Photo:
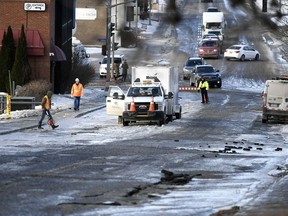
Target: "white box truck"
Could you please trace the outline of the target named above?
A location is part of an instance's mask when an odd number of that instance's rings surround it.
[[[161,126],[161,125],[173,120],[173,117],[180,119],[182,110],[178,100],[178,72],[174,67],[170,66],[150,65],[152,66],[142,66],[132,67],[132,83],[125,94],[119,86],[110,86],[107,93],[106,102],[106,113],[110,115],[118,115],[118,122],[122,122],[123,126],[127,126],[132,122],[154,122]]]
[[[222,33],[219,35],[218,36],[220,40],[223,40],[223,29],[225,28],[225,24],[224,13],[222,12],[203,12],[202,18],[202,22],[203,34],[208,34],[209,31],[216,30],[220,32]]]
[[[263,108],[262,119],[262,123],[266,123],[270,120],[275,121],[280,123],[284,123],[287,122],[288,118],[288,77],[285,78],[287,79],[278,78],[275,80],[268,80],[266,81],[262,97],[263,97]]]

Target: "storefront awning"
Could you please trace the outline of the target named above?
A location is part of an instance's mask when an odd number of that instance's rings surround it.
[[[66,56],[62,49],[55,45],[52,45],[50,48],[50,61],[66,61]]]
[[[27,44],[27,54],[31,56],[44,56],[44,46],[42,41],[38,30],[26,30],[25,32]],[[20,37],[21,31],[20,29],[14,29],[13,31],[12,29],[14,41],[16,46],[17,46],[19,37]],[[2,42],[5,30],[7,34],[7,30],[1,29],[0,30],[0,49],[2,46]]]

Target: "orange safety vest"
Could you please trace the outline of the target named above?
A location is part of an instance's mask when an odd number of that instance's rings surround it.
[[[46,102],[45,103],[43,108],[42,106],[42,110],[46,110],[44,109],[49,110],[50,110],[51,106],[51,103],[48,96],[46,95],[43,97],[46,98]]]
[[[71,90],[71,95],[78,97],[83,96],[84,92],[84,89],[81,83],[78,84],[78,85],[75,83],[74,83]]]

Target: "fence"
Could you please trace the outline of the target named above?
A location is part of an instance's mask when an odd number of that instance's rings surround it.
[[[0,92],[0,114],[4,113],[5,109],[9,120],[11,117],[11,111],[27,109],[35,109],[35,105],[38,105],[42,103],[40,102],[35,102],[35,97],[11,97],[8,93],[2,92]]]

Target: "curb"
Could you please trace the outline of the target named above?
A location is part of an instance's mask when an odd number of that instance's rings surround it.
[[[36,125],[32,125],[16,129],[8,131],[2,131],[1,130],[0,135],[5,135],[17,132],[23,131],[28,129],[37,128],[38,124],[34,124]],[[79,113],[79,114],[74,117],[77,118],[78,118],[83,116],[89,113],[102,109],[106,107],[106,105],[101,105],[97,107],[89,110],[82,113]],[[45,125],[46,125],[46,123],[42,124]]]

